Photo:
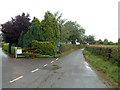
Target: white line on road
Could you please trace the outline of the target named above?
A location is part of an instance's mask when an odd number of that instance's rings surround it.
[[[55,59],[58,60],[58,59],[59,58]]]
[[[40,69],[36,69],[30,72],[35,72],[39,70]]]
[[[45,67],[49,64],[46,64],[42,67]]]
[[[52,64],[54,61],[51,61]]]
[[[9,82],[12,83],[18,80],[23,78],[23,76],[21,76]]]

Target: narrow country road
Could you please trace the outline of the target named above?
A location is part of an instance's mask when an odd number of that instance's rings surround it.
[[[91,69],[91,68],[85,60],[82,53],[82,50],[77,50],[62,58],[45,59],[33,60],[24,60],[14,59],[9,57],[2,52],[2,73],[3,77],[2,78],[3,88],[108,88],[104,83],[103,79],[102,79],[97,75],[95,71]],[[2,51],[1,48],[0,50]]]

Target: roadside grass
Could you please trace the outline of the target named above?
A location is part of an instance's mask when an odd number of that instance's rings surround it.
[[[85,50],[84,49],[83,53],[85,57],[85,58],[92,66],[94,68],[98,71],[102,72],[105,76],[106,80],[110,81],[110,83],[111,83],[113,87],[120,88],[119,84],[120,82],[118,78],[119,74],[118,76],[119,72],[118,72],[120,69],[117,65],[110,62],[101,57],[97,56],[96,56]]]
[[[76,50],[77,49],[71,49],[71,50],[64,52],[63,52],[59,54],[55,55],[55,57],[61,58],[67,55]]]

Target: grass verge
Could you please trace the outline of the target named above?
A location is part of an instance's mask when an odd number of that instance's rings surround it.
[[[65,56],[78,49],[71,49],[71,50],[64,52],[60,54],[55,55],[55,57],[56,57],[60,58]]]
[[[113,87],[118,88],[120,88],[119,83],[118,85],[119,81],[118,77],[119,75],[118,76],[119,73],[118,72],[120,69],[117,65],[110,62],[106,60],[104,60],[104,58],[97,56],[96,56],[85,50],[84,49],[83,53],[85,57],[85,58],[92,66],[94,68],[98,71],[102,72],[104,74],[107,81],[111,81],[109,82],[111,83]]]

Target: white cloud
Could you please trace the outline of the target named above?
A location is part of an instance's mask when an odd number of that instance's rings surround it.
[[[45,12],[48,10],[54,13],[56,11],[60,11],[62,14],[63,12],[63,18],[68,18],[66,19],[76,21],[86,29],[86,33],[87,35],[92,34],[94,34],[98,40],[99,38],[103,39],[107,38],[110,42],[111,41],[117,42],[118,34],[118,1],[120,0],[1,0],[0,11],[1,12],[0,17],[0,23],[3,23],[10,19],[10,18],[22,13],[22,12],[26,12],[30,14],[32,18],[34,16],[35,16],[41,20],[43,17]]]

